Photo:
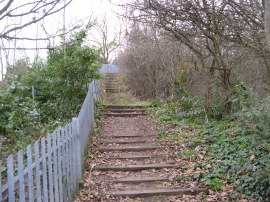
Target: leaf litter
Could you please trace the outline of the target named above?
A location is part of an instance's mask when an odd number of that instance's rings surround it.
[[[83,179],[79,193],[75,201],[77,202],[86,201],[98,201],[111,202],[115,201],[124,202],[146,202],[157,201],[188,202],[192,201],[196,202],[203,201],[223,201],[227,195],[228,187],[217,191],[210,190],[208,194],[202,193],[195,195],[159,196],[155,196],[144,198],[133,198],[125,197],[113,198],[108,195],[109,191],[144,189],[173,188],[186,188],[195,189],[199,187],[206,187],[197,180],[204,170],[195,168],[195,164],[202,159],[204,154],[200,152],[199,148],[195,149],[194,153],[200,158],[193,158],[192,155],[188,157],[179,154],[185,150],[188,138],[182,137],[182,141],[173,141],[172,137],[175,133],[180,132],[178,128],[168,129],[168,134],[164,137],[160,137],[158,131],[160,130],[149,117],[143,116],[137,117],[110,117],[106,118],[102,121],[100,134],[93,135],[89,153],[92,153],[85,161],[85,167]],[[154,145],[167,146],[164,148],[150,151],[124,152],[101,152],[97,150],[101,146],[106,146],[123,147],[127,144],[100,143],[103,141],[105,142],[115,140],[117,135],[143,135],[148,144],[156,143]],[[180,166],[176,168],[151,169],[133,172],[131,171],[122,172],[108,171],[105,172],[94,169],[98,165],[121,165],[126,166],[139,164],[159,163],[178,163]],[[116,183],[112,180],[134,177],[155,177],[153,176],[168,177],[168,181],[160,181],[148,183],[133,184],[129,183]],[[162,156],[162,158],[138,159],[116,159],[116,157],[133,156]],[[195,131],[189,131],[183,130],[186,136]],[[126,141],[131,138],[116,138]],[[133,146],[137,146],[141,144],[134,143]]]

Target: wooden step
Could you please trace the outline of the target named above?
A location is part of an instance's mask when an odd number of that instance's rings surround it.
[[[100,147],[99,146],[98,151],[102,152],[119,151],[142,151],[153,150],[165,148],[165,147],[160,146],[156,145],[142,145],[138,146],[131,146],[115,147]]]
[[[105,88],[105,91],[110,91],[119,90],[121,89],[113,88]]]
[[[121,91],[120,89],[105,89],[105,92],[110,93],[116,93],[117,91],[117,93]]]
[[[117,80],[118,81],[120,79],[118,75],[113,75],[115,76],[106,76],[104,80]]]
[[[112,80],[108,80],[104,82],[105,86],[112,85],[120,85],[119,81]]]
[[[108,104],[106,105],[107,104],[103,105],[104,107],[109,108],[145,108],[145,106],[143,105],[112,105]]]
[[[113,77],[115,78],[111,77],[108,77],[103,80],[105,83],[108,82],[119,82],[119,78]]]
[[[105,91],[112,90],[120,90],[119,86],[113,86],[109,85],[111,86],[106,86],[105,89]]]
[[[112,182],[117,183],[129,183],[136,184],[148,182],[152,182],[165,181],[169,181],[168,177],[161,177],[157,176],[153,177],[142,176],[144,177],[128,178],[121,178],[113,180],[112,181]]]
[[[114,89],[112,90],[116,89],[120,89],[119,85],[105,85],[104,89],[105,87],[105,91],[107,89],[111,90],[109,89]]]
[[[196,188],[192,189],[186,188],[175,188],[171,189],[156,189],[140,190],[136,190],[118,191],[110,192],[107,194],[113,197],[132,197],[130,198],[139,197],[148,197],[162,195],[195,195],[201,193],[201,192],[208,193],[208,189],[204,188]]]
[[[103,82],[103,86],[107,86],[106,87],[111,85],[115,85],[120,86],[120,82],[116,80],[105,80],[107,81]]]
[[[101,140],[100,139],[99,144],[131,144],[146,143],[147,141],[148,140],[139,139],[135,140],[137,139],[124,140],[120,140],[116,139],[117,140]]]
[[[147,138],[154,137],[158,137],[158,136],[154,134],[152,135],[153,134],[149,135],[148,134],[144,135],[136,134],[132,135],[125,134],[121,135],[104,135],[101,137],[110,138]]]
[[[141,112],[137,113],[104,113],[105,116],[112,117],[131,117],[138,116],[142,116],[147,115],[145,113]]]
[[[147,159],[158,158],[153,156],[147,155],[133,155],[131,156],[116,156],[106,157],[109,159],[120,159],[118,160],[125,159],[138,160]]]
[[[124,156],[122,155],[120,156],[110,156],[105,158],[110,159],[120,159],[118,160],[125,159],[136,160],[151,159],[172,159],[176,157],[172,155],[173,156],[161,155],[124,155]]]
[[[178,164],[147,164],[143,165],[119,165],[113,166],[115,165],[98,165],[94,168],[95,170],[104,171],[115,171],[119,172],[124,171],[137,171],[151,169],[158,169],[171,168],[175,168],[181,166]]]
[[[145,108],[109,108],[108,107],[107,112],[116,112],[120,113],[127,112],[145,112]]]
[[[119,83],[119,79],[117,78],[106,78],[104,81],[105,84],[110,83]]]

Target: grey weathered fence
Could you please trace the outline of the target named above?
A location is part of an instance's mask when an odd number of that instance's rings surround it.
[[[87,95],[85,99],[80,112],[77,118],[73,118],[72,122],[57,130],[31,145],[26,148],[26,151],[22,150],[18,152],[16,156],[10,155],[6,161],[6,166],[2,165],[0,160],[0,201],[7,201],[11,202],[16,201],[25,202],[23,201],[52,202],[66,202],[73,201],[79,188],[79,182],[82,177],[83,157],[86,152],[91,132],[92,132],[94,123],[94,101],[98,96],[98,84],[94,81],[90,83]],[[2,172],[6,172],[6,177],[1,176]],[[7,169],[1,169],[5,167]]]

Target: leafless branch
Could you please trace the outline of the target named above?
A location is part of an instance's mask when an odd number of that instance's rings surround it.
[[[68,30],[64,33],[61,33],[52,35],[48,35],[48,34],[47,32],[47,37],[43,38],[31,38],[27,37],[7,36],[6,39],[11,40],[15,39],[18,40],[22,40],[37,41],[43,41],[48,40],[61,36],[65,34],[67,34],[77,29],[78,29],[84,25],[78,25],[76,26],[75,26]],[[60,31],[62,31],[61,29]],[[59,30],[58,31],[59,33]]]
[[[65,5],[63,0],[41,0],[19,4],[12,8],[12,4],[14,1],[14,5],[15,4],[14,0],[10,0],[0,11],[0,22],[4,22],[2,21],[9,18],[18,18],[29,19],[28,21],[24,21],[19,24],[9,24],[5,27],[2,30],[0,34],[0,38],[10,39],[11,38],[17,38],[13,36],[10,36],[10,34],[18,30],[22,29],[38,22],[49,16],[54,14],[60,11],[70,4],[73,0],[68,0]],[[36,18],[35,14],[39,14],[41,16],[37,17]],[[23,12],[21,12],[21,11],[23,7]]]

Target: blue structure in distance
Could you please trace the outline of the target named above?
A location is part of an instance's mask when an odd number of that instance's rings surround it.
[[[116,66],[112,64],[103,64],[99,72],[102,74],[111,73],[119,73],[120,71],[119,67]]]

